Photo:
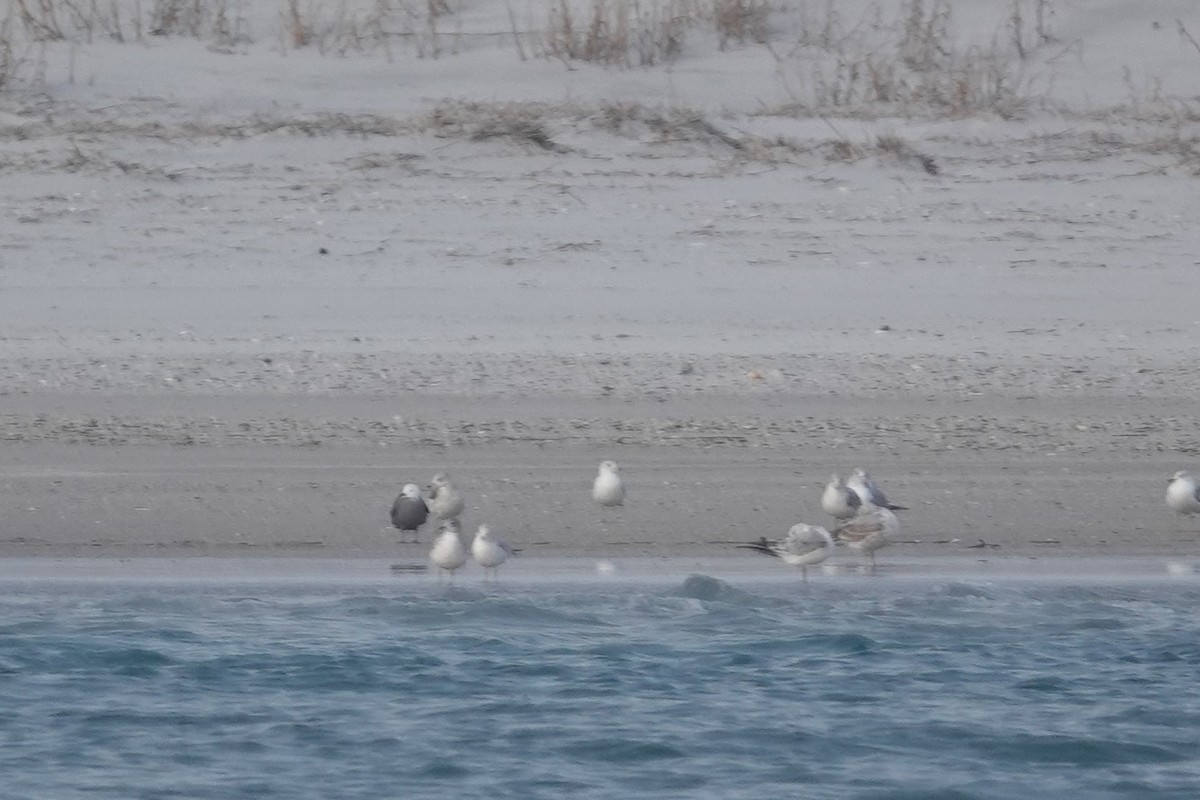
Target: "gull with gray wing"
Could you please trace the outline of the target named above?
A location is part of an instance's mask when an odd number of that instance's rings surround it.
[[[428,508],[416,484],[408,483],[403,486],[401,492],[396,498],[391,509],[391,517],[392,525],[401,532],[403,542],[407,535],[411,533],[415,542],[419,537],[419,529],[426,521],[428,514]]]
[[[457,519],[449,519],[442,523],[441,531],[434,541],[429,557],[431,562],[439,568],[439,572],[449,572],[452,578],[454,573],[466,563],[468,557],[466,548],[463,543]]]
[[[442,521],[459,517],[465,508],[465,501],[461,493],[456,487],[446,473],[438,472],[432,479],[428,488],[429,494],[428,506],[431,513]]]
[[[854,517],[858,512],[862,504],[860,497],[854,490],[845,485],[839,475],[833,474],[830,481],[826,486],[821,497],[821,507],[824,512],[839,520],[844,520]]]
[[[825,561],[833,552],[834,542],[829,532],[823,527],[799,523],[792,526],[784,538],[777,540],[769,540],[762,536],[759,541],[737,546],[743,549],[748,549],[779,558],[788,565],[798,567],[802,570],[803,581],[807,582],[807,568]]]
[[[837,541],[867,557],[871,568],[875,568],[875,552],[885,546],[899,533],[900,525],[898,518],[889,508],[877,507],[865,501],[859,514],[836,528],[833,535]]]
[[[488,525],[484,524],[479,526],[471,547],[471,556],[485,569],[485,578],[490,574],[494,579],[498,567],[502,564],[516,551],[504,540],[493,535]]]
[[[890,503],[882,491],[864,468],[855,468],[851,476],[845,484],[857,494],[864,505],[869,503],[879,508],[891,510],[907,510],[906,507]]]

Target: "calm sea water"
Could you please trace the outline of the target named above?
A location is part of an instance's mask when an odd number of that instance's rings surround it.
[[[5,800],[93,798],[632,798],[1188,798],[1200,797],[1200,587],[1194,581],[1072,585],[1068,582],[853,579],[740,583],[698,575],[656,582],[438,583],[427,576],[366,583],[4,581],[0,585],[0,792]]]

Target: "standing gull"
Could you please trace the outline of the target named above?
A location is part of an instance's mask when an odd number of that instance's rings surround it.
[[[838,475],[834,474],[824,490],[821,499],[821,506],[823,511],[839,520],[849,519],[857,515],[862,503],[857,492],[844,484]]]
[[[404,485],[400,493],[396,498],[391,509],[391,519],[393,526],[401,532],[401,540],[405,541],[407,533],[411,533],[415,542],[418,538],[418,530],[426,521],[428,514],[428,508],[425,501],[421,498],[419,488],[416,484],[409,483]]]
[[[1181,470],[1175,473],[1169,481],[1165,499],[1168,506],[1179,513],[1188,516],[1200,512],[1200,487],[1189,472]]]
[[[485,569],[485,579],[489,572],[494,577],[497,569],[515,551],[502,539],[492,536],[489,528],[486,524],[479,527],[471,547],[471,556]]]
[[[877,507],[871,503],[864,501],[860,514],[836,528],[833,535],[835,539],[846,546],[867,556],[872,570],[875,566],[875,551],[887,545],[890,539],[898,534],[900,527],[899,520],[889,508]]]
[[[467,562],[467,551],[461,539],[458,519],[450,519],[443,522],[441,532],[436,538],[429,554],[430,561],[442,571],[449,572],[452,578],[455,571]]]
[[[855,468],[851,477],[847,480],[846,485],[857,494],[863,504],[872,504],[879,508],[891,510],[907,510],[906,507],[890,503],[882,491],[863,468]]]
[[[601,505],[607,507],[623,505],[625,493],[618,466],[614,461],[606,460],[599,463],[599,470],[593,484],[592,495],[594,500]]]
[[[744,549],[749,549],[779,558],[789,565],[801,567],[803,579],[807,583],[807,567],[825,561],[831,554],[834,548],[834,542],[829,532],[823,527],[799,523],[790,528],[786,536],[779,540],[768,540],[764,537],[757,542],[737,546]]]
[[[463,496],[453,484],[447,474],[442,471],[434,475],[428,488],[429,492],[428,508],[438,518],[442,520],[454,519],[460,516],[465,507]]]

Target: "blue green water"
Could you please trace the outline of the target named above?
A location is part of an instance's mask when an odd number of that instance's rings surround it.
[[[425,577],[372,583],[0,581],[0,796],[6,800],[96,798],[700,798],[1197,798],[1200,793],[1200,586],[1193,582],[1123,583],[841,580],[729,582],[703,576],[657,581],[444,585]]]

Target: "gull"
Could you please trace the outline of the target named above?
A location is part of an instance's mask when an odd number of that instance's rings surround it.
[[[833,534],[834,538],[846,546],[868,557],[871,568],[875,567],[875,551],[887,545],[889,539],[897,535],[900,528],[899,520],[889,508],[876,506],[865,500],[862,508],[857,516],[837,527]]]
[[[455,519],[459,517],[465,508],[465,503],[461,494],[451,481],[448,475],[442,471],[433,476],[429,488],[429,495],[428,506],[430,511],[441,520]]]
[[[861,506],[862,502],[856,491],[845,485],[837,474],[833,474],[830,481],[825,488],[821,498],[821,506],[824,511],[839,520],[849,519],[857,514]]]
[[[485,524],[479,527],[471,547],[471,556],[485,569],[485,578],[489,572],[494,577],[497,569],[515,550],[504,540],[492,536],[489,526]]]
[[[834,542],[829,532],[823,527],[799,523],[792,526],[785,537],[779,540],[768,540],[764,537],[757,542],[737,546],[741,548],[751,550],[780,558],[788,565],[801,567],[803,579],[807,583],[807,567],[825,561],[831,554],[834,548]]]
[[[443,522],[441,531],[434,541],[429,557],[431,561],[439,568],[439,576],[442,571],[449,572],[452,578],[455,571],[467,562],[467,551],[461,539],[458,519],[452,518]]]
[[[1178,513],[1189,516],[1195,513],[1200,513],[1200,487],[1189,472],[1181,470],[1175,473],[1169,481],[1165,499],[1167,504]]]
[[[592,496],[595,501],[601,505],[607,507],[623,505],[625,491],[619,473],[619,467],[613,460],[600,461],[598,473],[593,483]]]
[[[400,530],[403,542],[406,533],[411,532],[416,542],[418,535],[418,530],[426,521],[428,514],[428,508],[425,501],[421,498],[419,488],[416,484],[410,483],[404,485],[400,493],[396,498],[391,509],[391,520],[394,527]]]
[[[895,505],[890,503],[882,491],[864,469],[855,467],[851,477],[847,480],[846,485],[857,494],[863,503],[870,503],[879,508],[891,510],[908,510],[903,506]]]

